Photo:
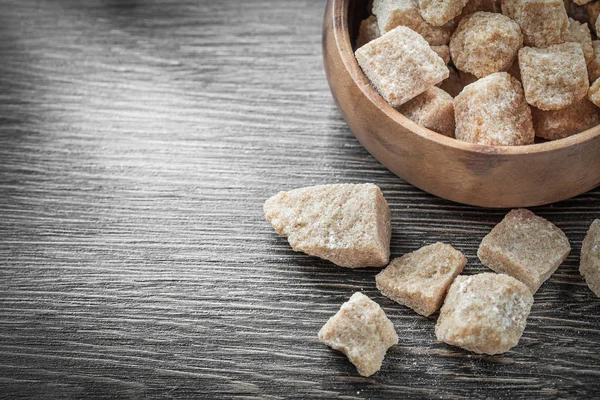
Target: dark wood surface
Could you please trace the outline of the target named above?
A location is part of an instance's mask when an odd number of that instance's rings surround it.
[[[374,182],[382,187],[393,214],[392,254],[396,256],[442,239],[466,253],[468,274],[484,271],[475,254],[480,241],[507,210],[484,210],[437,199],[402,182],[379,164],[355,141],[336,109],[327,86],[321,60],[321,21],[325,1],[274,0],[158,1],[1,0],[0,9],[0,397],[7,398],[200,398],[204,397],[279,398],[529,397],[597,397],[600,393],[600,302],[586,287],[577,271],[581,242],[589,224],[600,215],[600,190],[534,211],[556,223],[570,238],[573,250],[567,261],[536,295],[532,313],[519,347],[501,357],[476,356],[434,341],[435,318],[427,319],[380,296],[374,285],[375,270],[347,270],[292,251],[285,240],[276,236],[262,214],[263,200],[280,190],[315,184],[341,182]],[[389,351],[381,372],[370,378],[361,378],[344,356],[319,343],[315,337],[320,327],[354,291],[362,291],[381,304],[397,328],[401,343]]]

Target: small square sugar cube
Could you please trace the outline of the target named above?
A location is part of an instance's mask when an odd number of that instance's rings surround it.
[[[588,65],[588,74],[590,85],[600,77],[600,40],[596,40],[592,42],[592,46],[594,51],[594,56],[591,61]]]
[[[449,137],[454,137],[455,127],[455,122],[453,100],[452,96],[436,86],[430,88],[423,93],[399,107],[398,111],[416,123],[424,127]]]
[[[524,47],[519,52],[519,65],[527,102],[533,106],[546,111],[564,108],[586,96],[589,86],[586,62],[581,46],[576,43],[570,42],[543,48]]]
[[[440,308],[448,288],[457,275],[461,273],[467,261],[463,254],[447,244],[441,243],[435,243],[403,256],[392,261],[389,266],[376,276],[376,283],[379,290],[387,297],[414,310],[421,315],[429,316]]]
[[[408,28],[401,26],[370,42],[357,50],[355,54],[358,63],[367,77],[383,98],[393,106],[397,107],[417,96],[429,88],[439,83],[449,76],[449,71],[444,61],[433,51],[429,45],[419,34]]]
[[[287,237],[290,244],[294,250],[328,260],[340,266],[352,268],[365,267],[381,267],[388,264],[390,252],[391,225],[389,207],[379,188],[373,184],[336,184],[308,187],[279,193],[266,201],[264,205],[265,216],[279,235]]]
[[[514,20],[520,25],[524,38],[524,43],[526,46],[539,47],[546,47],[551,45],[563,43],[566,35],[569,23],[568,16],[563,0],[504,0],[502,3],[502,10],[503,14]]]
[[[600,124],[600,110],[589,100],[585,98],[561,110],[545,111],[540,110],[534,107],[531,108],[536,136],[549,140],[555,140],[567,137],[584,131]]]
[[[596,219],[592,224],[583,242],[581,251],[580,272],[585,279],[587,284],[596,296],[600,297],[600,219]]]
[[[440,311],[440,315],[435,330],[437,339],[451,345],[460,347],[479,354],[488,354],[492,355],[505,353],[518,344],[524,330],[534,299],[527,287],[516,279],[506,275],[490,273],[483,273],[472,276],[458,276],[450,288],[448,294]]]
[[[594,57],[594,51],[592,43],[592,39],[590,31],[587,23],[581,23],[569,17],[569,26],[565,38],[565,42],[572,42],[577,43],[581,46],[587,65],[591,62]]]
[[[460,15],[463,9],[469,0],[446,0],[441,2],[438,0],[419,0],[418,2],[421,15],[426,22],[433,26],[441,26]]]
[[[519,25],[507,17],[501,14],[485,12],[477,12],[463,18],[460,22],[450,41],[450,50],[453,62],[459,70],[470,73],[480,78],[496,72],[508,70],[513,64],[523,43],[523,38]]]
[[[398,343],[398,338],[393,325],[379,305],[358,291],[347,302],[343,304],[338,312],[332,317],[327,322],[320,330],[318,334],[319,341],[345,354],[356,367],[360,375],[369,376],[379,371],[387,351],[390,347]]]
[[[373,14],[377,16],[380,32],[384,34],[399,26],[405,26],[419,33],[431,46],[448,45],[449,41],[455,26],[452,22],[439,26],[432,26],[424,20],[421,14],[417,0],[375,0],[373,4]]]
[[[530,109],[525,100],[520,82],[505,72],[498,72],[487,76],[467,86],[463,90],[454,100],[456,127],[455,135],[457,139],[473,143],[488,145],[501,145],[506,146],[525,145],[533,143],[535,136]]]
[[[533,294],[551,276],[567,257],[571,249],[568,239],[562,231],[550,222],[525,209],[517,209],[509,212],[505,217],[481,242],[478,252],[478,256],[482,263],[496,272],[509,275],[526,284]]]

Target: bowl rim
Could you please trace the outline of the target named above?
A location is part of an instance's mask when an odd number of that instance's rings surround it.
[[[329,0],[333,2],[332,27],[337,49],[344,66],[354,82],[365,96],[381,111],[389,118],[403,127],[425,139],[440,145],[474,153],[490,153],[511,156],[551,152],[575,146],[583,145],[596,139],[600,139],[600,124],[587,130],[568,137],[542,143],[518,146],[494,146],[470,143],[451,138],[423,127],[414,122],[395,109],[381,97],[365,76],[355,57],[355,51],[351,42],[349,26],[349,0]]]

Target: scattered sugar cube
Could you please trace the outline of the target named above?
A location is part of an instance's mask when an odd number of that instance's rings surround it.
[[[580,45],[571,42],[552,46],[543,49],[539,48],[525,47],[519,51],[519,65],[522,77],[526,100],[530,104],[542,110],[558,110],[580,100],[586,96],[589,86],[586,63],[584,55]]]
[[[380,35],[376,17],[372,15],[361,22],[358,36],[356,40],[356,48],[360,48],[367,43],[379,37]]]
[[[594,82],[596,79],[600,78],[600,40],[596,40],[592,42],[592,46],[594,51],[594,56],[591,61],[588,65],[588,76],[590,84]]]
[[[367,377],[379,371],[388,348],[398,343],[398,338],[393,325],[379,305],[358,291],[347,302],[342,305],[340,309],[320,330],[318,334],[319,341],[345,354],[356,367],[360,375]]]
[[[580,273],[585,279],[587,284],[596,296],[600,297],[600,219],[596,219],[592,224],[583,242],[581,252]]]
[[[524,145],[533,143],[535,136],[530,109],[525,100],[520,83],[506,72],[498,72],[487,76],[467,86],[463,90],[454,100],[456,124],[456,138],[468,142],[489,145],[501,145],[505,146]]]
[[[532,293],[536,292],[540,286],[544,282],[551,276],[567,257],[571,249],[568,239],[562,231],[550,222],[525,209],[517,209],[509,212],[505,217],[482,241],[478,251],[478,256],[483,264],[496,272],[509,275],[519,280],[528,286]]]
[[[591,34],[589,28],[587,24],[583,24],[569,17],[569,26],[565,38],[565,42],[573,42],[577,43],[581,46],[587,65],[591,62],[594,57],[594,50],[592,44],[592,39]]]
[[[567,137],[584,131],[600,124],[600,109],[585,98],[561,110],[545,111],[532,107],[532,113],[534,128],[537,136],[549,140],[555,140]]]
[[[437,53],[439,57],[443,59],[446,64],[449,64],[451,61],[449,46],[447,45],[443,45],[441,46],[431,46],[432,50]]]
[[[363,71],[377,90],[392,106],[397,107],[412,99],[448,77],[450,72],[443,60],[434,52],[426,41],[417,33],[406,27],[400,26],[365,45],[356,51],[356,58]]]
[[[373,6],[373,14],[377,16],[380,32],[384,34],[399,26],[405,26],[419,33],[431,46],[443,45],[447,45],[455,27],[453,23],[449,23],[442,26],[436,27],[432,26],[425,21],[421,15],[417,0],[375,0]]]
[[[446,293],[451,283],[462,271],[467,261],[463,254],[447,244],[438,242],[393,260],[390,265],[376,276],[377,287],[383,295],[399,303],[408,306],[423,316],[429,316],[438,310],[442,304]]]
[[[430,88],[423,93],[399,107],[398,110],[409,119],[422,126],[449,137],[454,137],[455,125],[453,98],[443,90],[435,86]]]
[[[450,50],[453,62],[458,69],[472,74],[480,78],[496,72],[508,70],[513,65],[519,50],[523,45],[523,38],[519,25],[507,17],[501,14],[485,12],[477,12],[462,19],[452,37],[450,43]]]
[[[539,47],[546,47],[551,45],[563,43],[569,24],[568,17],[563,0],[504,0],[502,3],[502,12],[520,25],[524,38],[524,43],[526,46]]]
[[[309,187],[279,193],[266,201],[264,207],[265,216],[279,235],[287,237],[290,244],[294,250],[328,260],[340,266],[353,268],[364,267],[380,267],[388,264],[390,252],[391,225],[389,207],[379,188],[373,184],[335,184]]]
[[[588,99],[594,104],[598,107],[600,107],[600,78],[598,78],[591,86],[588,92]]]
[[[438,87],[450,94],[453,97],[455,97],[463,90],[464,86],[461,81],[459,75],[457,71],[453,66],[449,66],[449,77],[440,83]]]
[[[534,299],[527,287],[516,279],[506,275],[490,273],[484,273],[472,276],[458,276],[450,287],[435,328],[437,339],[451,345],[459,347],[480,354],[488,354],[492,355],[505,353],[518,344],[524,330]]]
[[[460,15],[463,9],[469,0],[447,0],[443,1],[435,0],[419,0],[418,2],[421,15],[426,22],[433,26],[441,26]]]

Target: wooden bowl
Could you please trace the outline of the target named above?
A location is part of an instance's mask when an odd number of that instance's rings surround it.
[[[486,207],[509,208],[542,205],[570,198],[588,191],[600,185],[600,126],[570,137],[551,142],[515,147],[477,145],[452,139],[417,125],[390,106],[372,87],[355,60],[352,43],[357,34],[360,21],[367,16],[367,0],[328,0],[323,29],[323,53],[326,72],[330,87],[336,102],[352,132],[366,149],[392,172],[413,185],[434,195],[461,203]]]

